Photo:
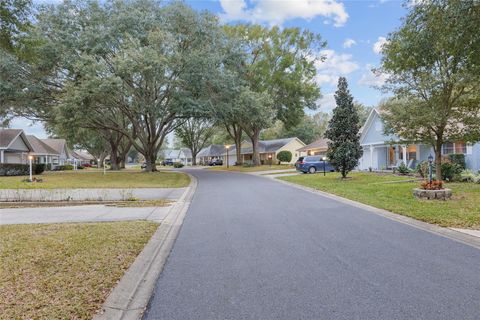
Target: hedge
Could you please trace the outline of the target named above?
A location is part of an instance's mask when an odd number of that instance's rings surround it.
[[[0,176],[16,176],[29,175],[29,165],[27,164],[18,164],[2,163],[4,164],[0,164]],[[38,175],[44,172],[45,168],[45,164],[33,164],[32,166],[33,174]]]

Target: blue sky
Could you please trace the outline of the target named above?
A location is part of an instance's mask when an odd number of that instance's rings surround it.
[[[343,76],[347,77],[354,99],[367,105],[374,106],[382,99],[382,92],[371,87],[383,84],[384,77],[376,77],[370,70],[379,65],[381,57],[379,50],[387,34],[400,26],[402,16],[406,15],[406,10],[402,5],[402,1],[390,0],[373,0],[369,1],[355,0],[346,1],[336,0],[213,0],[209,1],[201,0],[185,1],[196,9],[209,11],[220,16],[221,20],[226,23],[249,22],[267,25],[278,25],[282,27],[298,27],[305,28],[320,34],[327,43],[327,48],[321,53],[327,56],[327,60],[317,66],[318,70],[317,81],[324,97],[319,101],[320,111],[330,112],[335,104],[333,96],[338,76]],[[30,126],[30,122],[23,119],[17,119],[12,126],[24,128],[28,133],[45,136],[40,123]],[[34,3],[54,3],[59,1],[53,0],[34,0]]]

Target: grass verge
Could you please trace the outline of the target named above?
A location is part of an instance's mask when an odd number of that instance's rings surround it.
[[[282,177],[277,178],[287,181],[324,191],[379,208],[420,220],[446,227],[454,227],[480,229],[480,185],[468,183],[449,183],[445,186],[453,190],[453,199],[448,201],[432,201],[415,199],[412,194],[413,188],[418,187],[419,182],[412,182],[410,178],[391,175],[380,175],[373,173],[350,173],[351,179],[343,181],[339,179],[340,174],[330,173],[325,177],[319,174]]]
[[[90,319],[98,311],[110,292],[143,248],[158,227],[155,223],[143,221],[128,222],[34,225],[16,225],[0,226],[0,245],[1,249],[0,262],[2,269],[0,276],[0,314],[2,319]]]
[[[279,165],[273,165],[271,166],[267,165],[263,165],[254,167],[232,166],[230,166],[227,170],[226,166],[218,166],[210,167],[207,169],[212,170],[219,170],[241,172],[257,172],[261,171],[278,170],[283,170],[292,169],[296,168],[292,165],[288,164],[283,164]]]
[[[108,172],[104,175],[103,172],[88,171],[84,172],[77,172],[72,171],[68,172],[47,172],[36,177],[44,181],[31,183],[22,181],[27,178],[22,176],[8,177],[0,177],[0,189],[47,189],[92,188],[177,188],[189,186],[190,180],[189,176],[183,173],[162,171],[153,173],[135,172],[130,171]]]

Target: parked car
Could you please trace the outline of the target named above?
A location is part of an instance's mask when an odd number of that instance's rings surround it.
[[[166,159],[162,161],[161,164],[161,165],[166,166],[173,166],[174,164],[173,160],[171,159]]]
[[[208,165],[211,166],[222,166],[223,164],[223,160],[221,159],[213,159],[209,161]]]
[[[327,161],[323,161],[321,156],[317,155],[319,156],[307,156],[303,158],[303,159],[296,162],[295,166],[297,171],[299,171],[305,173],[310,173],[323,172],[324,170],[324,164],[325,166],[325,171],[328,172],[334,172],[335,170],[333,166]]]
[[[302,163],[305,157],[304,156],[300,156],[302,157],[299,157],[295,163],[295,167],[297,167],[297,164],[301,163],[301,161]]]

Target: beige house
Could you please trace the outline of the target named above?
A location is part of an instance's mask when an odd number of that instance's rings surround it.
[[[289,138],[270,140],[261,140],[258,147],[260,155],[260,160],[262,164],[269,164],[271,159],[272,163],[277,163],[276,157],[279,152],[284,151],[290,151],[292,154],[292,160],[289,162],[293,165],[299,156],[299,152],[297,150],[306,145],[301,140],[295,137]],[[248,141],[242,141],[241,152],[243,163],[248,163],[252,161],[253,157],[253,152],[252,143]],[[228,158],[229,164],[233,165],[236,161],[235,146],[230,146],[228,154]],[[222,155],[225,165],[227,154],[225,151]]]
[[[0,129],[0,163],[23,164],[28,164],[28,159],[29,153],[33,151],[33,149],[28,139],[23,130],[19,129]]]
[[[324,138],[322,138],[315,141],[310,144],[303,147],[297,150],[300,156],[318,155],[325,156],[328,149],[328,144],[329,140]]]
[[[32,135],[26,135],[27,139],[32,147],[32,150],[30,154],[34,157],[34,162],[40,164],[53,164],[53,160],[59,157],[58,151],[56,151],[40,139]]]

